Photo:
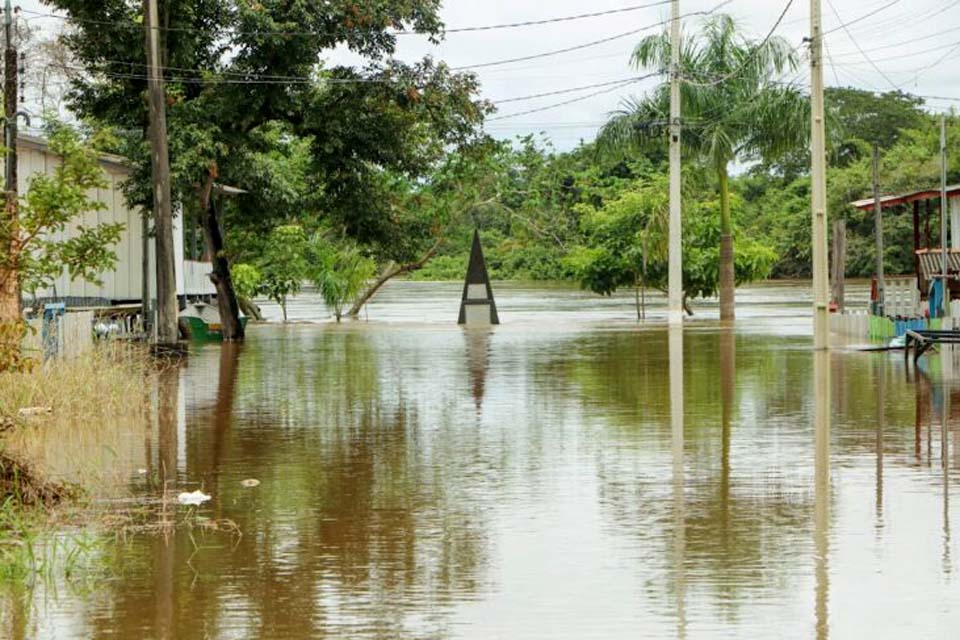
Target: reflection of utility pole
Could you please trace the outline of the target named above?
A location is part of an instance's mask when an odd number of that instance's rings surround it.
[[[686,539],[685,511],[684,414],[683,380],[684,376],[683,362],[684,342],[682,325],[669,327],[668,337],[669,345],[669,381],[673,494],[674,574],[676,598],[677,638],[685,638],[687,624],[685,606],[686,602],[685,573]]]
[[[162,345],[174,344],[178,341],[176,284],[170,178],[165,103],[159,41],[159,24],[157,0],[144,0],[144,12],[148,74],[151,154],[153,175],[154,211],[156,240],[157,342]]]
[[[823,74],[823,43],[821,5],[820,0],[811,0],[811,107],[812,111],[811,132],[811,173],[812,237],[814,316],[814,348],[820,350],[829,349],[829,290],[827,236],[826,159],[824,87]]]
[[[830,497],[831,492],[830,469],[831,400],[830,387],[830,353],[824,350],[814,353],[814,420],[815,450],[814,493],[814,524],[815,578],[816,582],[815,597],[816,640],[826,640],[829,636],[829,545]]]
[[[875,237],[875,269],[877,281],[877,306],[874,312],[878,315],[884,315],[885,295],[884,252],[882,209],[880,198],[880,151],[879,146],[875,144],[873,150],[873,182]]]
[[[681,116],[680,61],[681,37],[679,5],[679,0],[672,0],[671,36],[671,65],[670,70],[671,90],[669,136],[669,201],[670,199],[668,241],[668,323],[673,324],[683,323],[682,297],[682,224],[681,201],[682,186],[681,169]]]

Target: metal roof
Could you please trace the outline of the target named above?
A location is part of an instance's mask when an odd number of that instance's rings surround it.
[[[887,208],[920,200],[927,200],[939,198],[941,194],[940,188],[922,190],[895,195],[881,196],[880,201],[882,208]],[[871,210],[874,206],[875,199],[871,197],[850,203],[850,205],[859,210]],[[948,197],[960,197],[960,184],[947,186],[947,193]]]
[[[22,133],[18,133],[17,140],[17,147],[21,146],[38,150],[44,152],[49,152],[49,142],[44,138],[37,136]],[[132,170],[128,159],[114,154],[99,153],[99,161],[103,164],[122,171],[128,174]]]

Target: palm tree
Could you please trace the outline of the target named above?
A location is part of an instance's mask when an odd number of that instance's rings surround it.
[[[721,320],[734,319],[735,280],[733,234],[728,181],[730,164],[735,161],[772,160],[805,145],[809,134],[809,99],[795,88],[777,81],[784,73],[795,71],[800,62],[794,48],[783,38],[771,36],[759,42],[745,39],[730,16],[718,15],[707,19],[695,37],[684,40],[681,50],[683,144],[685,153],[689,153],[716,173],[720,198],[721,222],[719,285]],[[645,97],[628,99],[622,110],[616,112],[600,133],[600,145],[622,149],[654,142],[651,124],[663,123],[669,112],[670,97],[669,84],[664,84]],[[666,69],[670,66],[671,46],[669,33],[645,37],[634,50],[630,61],[636,69]]]

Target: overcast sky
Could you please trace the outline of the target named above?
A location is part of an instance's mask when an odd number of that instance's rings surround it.
[[[398,57],[410,61],[429,54],[457,67],[532,55],[584,44],[652,25],[650,30],[575,51],[534,60],[477,69],[484,97],[496,101],[631,78],[640,73],[629,66],[630,51],[641,37],[664,29],[658,24],[669,18],[669,3],[615,14],[520,28],[448,34],[440,45],[432,45],[419,35],[401,36]],[[831,0],[850,33],[836,27],[841,23],[825,0],[823,10],[829,60],[825,72],[827,84],[891,91],[894,86],[917,94],[960,98],[960,0]],[[570,149],[581,140],[591,140],[599,126],[627,95],[645,92],[660,80],[653,78],[577,102],[527,115],[509,116],[584,96],[604,88],[502,104],[499,111],[487,125],[487,130],[500,138],[544,131],[559,149]],[[655,0],[549,0],[446,0],[441,14],[449,29],[541,20],[655,4]],[[732,0],[719,10],[734,16],[747,34],[759,40],[772,28],[788,0]],[[798,45],[809,32],[809,0],[794,0],[777,33]],[[722,0],[680,0],[681,14],[713,10]],[[931,109],[941,110],[960,105],[960,101],[929,100]],[[684,17],[685,32],[695,31],[703,16]],[[50,11],[36,0],[23,0],[22,7],[36,11]],[[796,79],[808,85],[806,59]],[[330,60],[338,62],[350,59],[338,52]],[[879,71],[857,50],[860,46]]]
[[[892,90],[891,82],[903,90],[920,94],[960,97],[960,0],[903,0],[849,26],[850,36],[841,28],[825,36],[832,64],[826,67],[826,83],[875,90]],[[530,55],[590,42],[661,22],[669,17],[669,4],[629,12],[547,25],[471,33],[450,33],[439,47],[431,47],[418,38],[403,38],[399,56],[405,59],[431,53],[455,67]],[[640,37],[663,29],[659,25],[650,31],[581,50],[526,62],[478,69],[484,96],[494,101],[628,78],[638,73],[629,66],[630,52]],[[524,116],[491,121],[486,128],[499,137],[543,131],[563,150],[574,146],[582,139],[591,140],[601,122],[630,94],[644,92],[660,80],[655,78],[572,104]],[[598,0],[588,3],[571,0],[532,1],[528,0],[447,0],[441,14],[448,28],[537,20],[651,4],[652,0]],[[758,39],[770,31],[788,0],[734,0],[719,10],[734,15],[746,33]],[[797,45],[809,32],[809,0],[794,0],[777,33]],[[851,22],[889,4],[894,0],[831,0],[844,22]],[[595,92],[603,88],[500,105],[498,115],[507,115],[550,105]],[[680,0],[682,14],[711,10],[720,0]],[[824,0],[824,29],[828,32],[841,23]],[[703,16],[684,18],[684,31],[695,31]],[[806,85],[809,77],[806,58],[797,80]],[[931,107],[941,110],[958,103],[930,100]],[[857,48],[858,44],[884,74],[874,69]],[[923,68],[942,60],[938,65],[923,72]]]

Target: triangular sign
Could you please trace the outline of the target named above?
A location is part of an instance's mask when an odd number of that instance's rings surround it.
[[[474,326],[497,325],[499,320],[495,302],[486,267],[478,230],[475,230],[462,299],[458,323],[463,325]]]

